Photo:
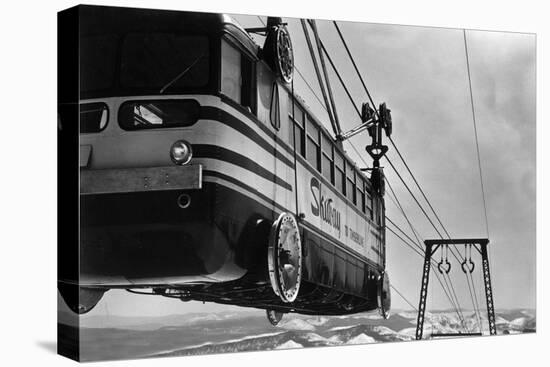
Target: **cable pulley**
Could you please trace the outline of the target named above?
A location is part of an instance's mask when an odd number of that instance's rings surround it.
[[[379,105],[379,118],[381,127],[384,129],[387,137],[390,137],[392,133],[392,121],[391,110],[386,107],[386,103],[385,102]]]
[[[361,119],[363,123],[366,123],[371,120],[374,120],[375,116],[375,112],[368,102],[362,104],[361,113]]]

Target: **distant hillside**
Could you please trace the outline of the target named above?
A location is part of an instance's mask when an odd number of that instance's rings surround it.
[[[278,349],[359,344],[379,342],[405,341],[414,339],[416,320],[416,312],[394,312],[388,320],[384,320],[375,313],[336,317],[312,316],[288,314],[277,327],[270,326],[265,317],[265,313],[260,310],[251,310],[242,312],[226,313],[198,313],[157,317],[143,317],[97,316],[81,318],[81,357],[86,361],[113,359],[140,358],[156,356],[188,355]],[[534,332],[536,328],[535,312],[531,310],[502,310],[496,313],[498,334]],[[424,335],[427,340],[433,332],[441,333],[460,332],[465,330],[456,315],[449,311],[439,311],[426,314]],[[465,312],[466,327],[473,331],[479,330],[476,315],[472,312]],[[62,324],[60,329],[68,335],[75,332],[74,326]],[[482,315],[481,323],[484,334],[488,334],[487,318]],[[64,317],[60,314],[60,320],[63,324]]]

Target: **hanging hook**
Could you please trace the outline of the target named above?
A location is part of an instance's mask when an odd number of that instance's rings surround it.
[[[445,248],[445,258],[446,268],[446,272],[448,275],[451,269],[451,264],[448,260],[448,245],[446,245]]]
[[[442,275],[444,273],[448,274],[450,272],[451,268],[451,264],[448,260],[448,245],[445,245],[441,251],[441,259],[438,265],[438,269]],[[443,260],[443,251],[445,251],[445,260]]]
[[[463,262],[461,264],[462,269],[464,273],[473,273],[473,272],[475,268],[475,264],[471,259],[471,244],[466,244],[465,247],[465,253]]]
[[[439,272],[442,274],[444,273],[444,269],[442,267],[444,262],[443,259],[443,248],[440,253],[440,262],[439,260],[438,265],[437,267]]]
[[[470,273],[474,273],[473,272],[475,268],[475,264],[472,260],[472,244],[469,244],[469,266],[470,264],[469,271]]]
[[[467,255],[468,251],[467,250],[468,246],[466,243],[465,248],[464,259],[462,263],[461,264],[462,271],[466,274],[467,273],[469,269],[467,269],[467,259],[468,259]]]

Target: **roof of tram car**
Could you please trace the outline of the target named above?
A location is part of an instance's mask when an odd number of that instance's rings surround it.
[[[252,39],[248,33],[229,16],[225,14],[165,10],[119,7],[79,5],[80,35],[86,36],[109,33],[122,34],[136,32],[170,32],[196,34],[209,34],[216,35],[229,34],[254,56],[258,55],[259,47]]]

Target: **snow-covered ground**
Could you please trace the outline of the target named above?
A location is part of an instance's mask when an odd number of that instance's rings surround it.
[[[84,360],[117,359],[145,355],[149,356],[203,354],[259,350],[302,348],[321,346],[331,346],[415,340],[417,313],[409,311],[395,311],[386,321],[376,313],[372,313],[333,317],[286,314],[278,327],[270,326],[263,312],[257,310],[248,312],[212,314],[175,315],[161,319],[147,319],[139,323],[133,319],[114,320],[114,324],[109,325],[109,320],[96,320],[93,327],[81,327],[81,338],[84,348],[81,353]],[[484,335],[488,335],[487,316],[482,314],[478,319],[475,313],[468,311],[462,313],[461,317],[450,311],[426,312],[423,337],[428,340],[432,333],[458,333],[466,331],[477,331],[481,329]],[[497,334],[512,334],[536,331],[536,319],[534,310],[501,310],[496,313]],[[103,355],[106,350],[111,352],[108,356]]]
[[[362,333],[355,337],[354,337],[347,342],[346,344],[352,345],[353,344],[364,344],[373,343],[377,341],[372,337],[366,335]]]
[[[302,345],[291,340],[288,341],[274,348],[278,350],[281,349],[288,349],[303,348],[303,345]]]

